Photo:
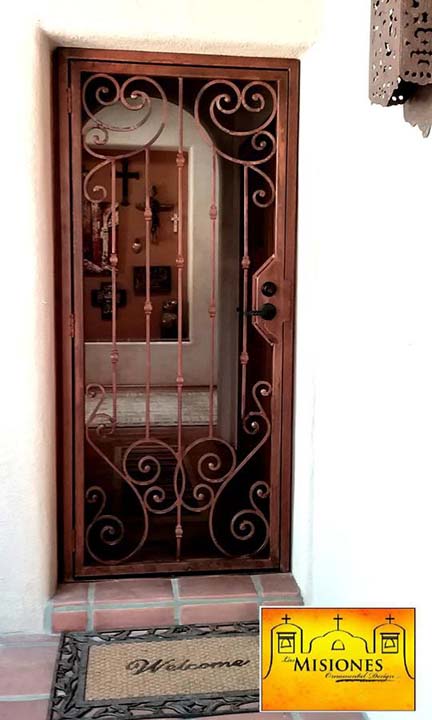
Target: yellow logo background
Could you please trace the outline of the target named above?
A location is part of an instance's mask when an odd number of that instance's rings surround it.
[[[396,608],[391,610],[379,608],[307,608],[301,607],[272,608],[261,607],[261,711],[296,711],[355,710],[361,711],[384,710],[415,710],[415,610],[411,608]]]

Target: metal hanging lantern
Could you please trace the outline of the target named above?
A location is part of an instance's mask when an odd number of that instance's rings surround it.
[[[371,30],[370,95],[371,102],[386,106],[406,104],[405,116],[408,121],[419,126],[425,135],[429,134],[432,123],[432,0],[372,0]]]

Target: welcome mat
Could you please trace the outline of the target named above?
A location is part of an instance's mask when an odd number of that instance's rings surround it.
[[[48,716],[48,720],[94,720],[112,720],[117,717],[133,720],[168,717],[195,717],[257,711],[259,703],[259,628],[258,623],[244,622],[231,624],[175,626],[140,630],[114,631],[95,633],[64,633],[61,638]]]

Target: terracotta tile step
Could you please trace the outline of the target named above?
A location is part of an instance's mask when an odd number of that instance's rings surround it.
[[[259,606],[263,604],[276,605],[297,605],[302,603],[299,589],[292,575],[287,572],[255,575],[239,575],[187,576],[173,579],[161,578],[123,579],[61,585],[47,607],[46,620],[46,631],[52,632],[113,629],[181,623],[238,621],[258,619]]]

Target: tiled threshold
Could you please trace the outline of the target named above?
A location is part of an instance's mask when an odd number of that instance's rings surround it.
[[[172,579],[164,578],[124,579],[60,585],[56,593],[47,606],[45,618],[45,630],[48,634],[69,631],[123,629],[159,625],[184,624],[204,622],[225,622],[258,620],[259,605],[298,605],[302,603],[300,591],[292,575],[287,573],[273,573],[256,575],[186,576]]]

